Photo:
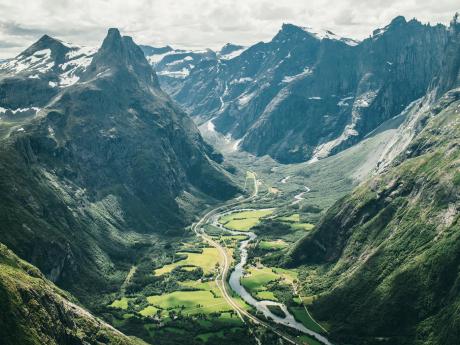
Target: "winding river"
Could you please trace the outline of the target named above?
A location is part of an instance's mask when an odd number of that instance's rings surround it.
[[[218,222],[219,217],[226,214],[248,210],[251,209],[238,209],[217,214],[212,217],[212,224],[233,235],[243,235],[248,236],[248,239],[241,241],[239,246],[240,260],[230,275],[229,282],[230,287],[246,302],[250,305],[254,307],[267,318],[278,324],[293,328],[301,332],[309,335],[315,338],[322,343],[328,345],[332,345],[326,337],[307,328],[301,323],[297,321],[284,304],[277,302],[266,300],[257,300],[245,289],[241,283],[241,280],[245,273],[244,266],[246,265],[248,257],[248,247],[249,243],[254,241],[257,237],[256,233],[248,232],[234,231],[226,228]],[[268,306],[278,306],[283,310],[285,317],[281,317],[274,314],[268,309]]]

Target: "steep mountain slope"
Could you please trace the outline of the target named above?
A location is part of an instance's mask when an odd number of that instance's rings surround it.
[[[317,271],[323,272],[314,282],[305,285],[305,291],[321,295],[311,308],[317,317],[331,323],[332,335],[339,343],[371,344],[457,344],[460,337],[460,288],[459,273],[460,267],[460,120],[459,58],[460,54],[460,25],[455,19],[452,24],[441,71],[434,84],[432,93],[452,88],[434,102],[422,115],[424,127],[409,144],[405,150],[384,172],[359,187],[350,195],[337,202],[326,214],[314,232],[299,242],[290,254],[290,265],[306,264],[305,270],[307,277]]]
[[[11,112],[1,118],[0,173],[0,235],[3,242],[22,258],[36,265],[54,282],[84,298],[87,293],[103,292],[114,284],[119,285],[127,265],[139,251],[139,244],[147,242],[140,233],[153,233],[162,234],[179,230],[190,221],[194,211],[205,203],[227,198],[238,192],[229,175],[216,163],[222,160],[202,139],[193,123],[186,114],[179,110],[164,92],[159,88],[157,78],[139,47],[128,37],[121,37],[117,29],[111,29],[99,50],[74,84],[63,89],[36,113],[18,116]]]
[[[0,243],[0,307],[2,311],[0,315],[0,337],[2,345],[57,344],[127,344],[145,344],[144,342],[126,336],[102,321],[96,318],[75,303],[73,297],[58,288],[44,277],[42,273],[35,267],[20,259]]]
[[[161,83],[174,98],[195,117],[198,123],[211,120],[218,131],[241,140],[240,148],[258,155],[268,154],[281,162],[295,162],[326,157],[356,143],[383,122],[399,114],[408,104],[424,95],[430,82],[440,69],[440,58],[448,32],[443,25],[432,26],[424,25],[415,20],[407,21],[402,17],[397,17],[384,29],[376,30],[371,37],[361,42],[339,37],[328,31],[322,32],[285,23],[277,35],[268,43],[260,42],[246,49],[234,58],[227,60],[217,58],[200,62],[182,79],[173,78],[161,79]]]

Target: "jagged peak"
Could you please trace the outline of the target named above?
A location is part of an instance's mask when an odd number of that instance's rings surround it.
[[[400,16],[396,16],[390,23],[389,26],[392,26],[406,24],[407,22],[405,17],[401,15],[398,15]]]
[[[90,79],[106,73],[109,69],[113,74],[117,71],[123,71],[135,74],[138,79],[143,81],[154,87],[159,87],[156,75],[146,59],[143,51],[134,41],[131,36],[122,36],[117,28],[110,28],[99,50],[94,57],[89,68],[85,79]]]
[[[307,36],[315,39],[320,41],[324,39],[339,41],[351,46],[359,45],[359,41],[349,38],[342,37],[336,34],[329,30],[323,29],[316,29],[309,27],[300,26],[290,23],[283,23],[281,28],[273,40],[279,40],[283,39],[287,36],[298,35]]]
[[[31,55],[38,51],[46,49],[50,49],[53,54],[57,54],[59,52],[67,52],[70,48],[60,40],[52,37],[46,34],[44,34],[34,43],[17,56]]]
[[[231,43],[227,43],[220,49],[219,53],[223,55],[225,55],[233,52],[239,50],[244,49],[244,46]]]

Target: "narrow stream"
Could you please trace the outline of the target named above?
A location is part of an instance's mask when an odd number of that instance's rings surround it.
[[[221,215],[245,210],[241,209],[232,211],[223,213],[213,216],[212,223],[215,226],[234,235],[244,235],[250,238],[240,242],[239,251],[240,249],[240,262],[235,267],[230,275],[229,282],[230,287],[246,302],[250,305],[254,307],[267,318],[273,320],[273,322],[287,326],[309,335],[315,338],[322,343],[328,345],[332,345],[326,337],[307,328],[301,323],[297,321],[284,304],[277,302],[266,300],[261,301],[254,298],[241,284],[241,279],[244,275],[245,272],[244,267],[246,265],[248,256],[248,245],[258,237],[254,232],[248,232],[234,231],[226,228],[217,221]],[[281,308],[286,316],[283,318],[272,313],[268,308],[269,305],[278,306]]]

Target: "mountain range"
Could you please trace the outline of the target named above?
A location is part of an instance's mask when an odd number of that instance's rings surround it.
[[[10,344],[143,344],[142,340],[127,336],[83,308],[99,312],[111,304],[103,298],[124,297],[127,287],[138,294],[125,303],[136,304],[136,315],[117,311],[135,329],[150,338],[151,330],[139,321],[140,317],[162,327],[152,315],[141,315],[141,304],[163,292],[201,291],[173,279],[155,276],[158,267],[180,261],[185,252],[197,254],[205,247],[183,246],[189,225],[208,209],[244,193],[241,172],[203,138],[198,127],[221,135],[237,150],[250,153],[243,168],[266,154],[278,162],[277,168],[308,175],[317,161],[355,147],[340,159],[351,161],[368,141],[391,126],[391,138],[379,142],[379,158],[371,157],[359,180],[364,181],[351,192],[319,206],[304,199],[316,186],[304,187],[294,203],[278,207],[284,212],[299,212],[281,222],[277,214],[262,220],[260,229],[269,224],[273,230],[291,229],[287,222],[313,211],[315,226],[306,230],[291,247],[284,241],[263,241],[283,247],[277,254],[256,259],[259,265],[270,259],[286,269],[296,268],[296,285],[314,301],[308,309],[331,330],[326,336],[335,344],[453,344],[460,340],[460,222],[460,25],[457,14],[449,26],[424,24],[398,17],[362,41],[340,37],[329,31],[284,24],[272,40],[247,47],[229,43],[217,51],[206,49],[198,51],[141,45],[111,28],[98,49],[77,46],[45,35],[14,58],[0,61],[0,326],[0,340]],[[260,199],[252,198],[247,206],[274,205],[283,192],[247,173],[257,188],[268,188]],[[191,265],[172,268],[172,273],[207,285],[214,277]],[[268,176],[275,171],[265,167],[260,170]],[[291,176],[285,176],[278,186],[285,184]],[[204,317],[195,324],[210,322]],[[179,332],[173,340],[188,334]],[[170,320],[180,317],[171,312]]]
[[[370,37],[360,42],[338,36],[331,32],[285,24],[271,41],[258,43],[249,47],[234,49],[232,55],[208,52],[195,55],[173,50],[159,54],[154,51],[143,49],[158,72],[162,86],[198,123],[210,122],[215,130],[236,140],[241,149],[259,156],[268,155],[283,163],[297,162],[320,159],[338,152],[358,142],[385,121],[398,115],[411,103],[424,95],[429,84],[440,68],[443,49],[447,38],[447,28],[442,25],[425,25],[415,20],[406,21],[404,17],[396,17],[387,27],[375,30]]]

